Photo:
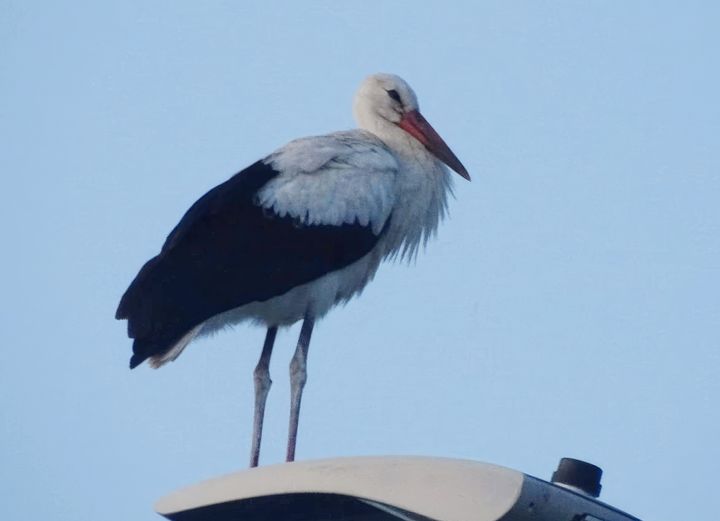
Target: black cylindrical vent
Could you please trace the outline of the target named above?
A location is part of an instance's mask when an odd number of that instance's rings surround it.
[[[601,485],[602,469],[592,464],[580,460],[569,458],[562,458],[557,469],[553,474],[551,480],[554,483],[577,489],[591,496],[596,498],[600,495]]]

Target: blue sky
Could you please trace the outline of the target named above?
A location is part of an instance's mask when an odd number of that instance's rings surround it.
[[[0,364],[0,516],[4,519],[157,519],[151,503],[174,488],[246,466],[250,444],[253,372],[264,332],[248,325],[193,344],[178,361],[161,370],[126,368],[131,349],[122,324],[112,319],[118,299],[142,263],[153,255],[186,208],[208,189],[292,138],[350,128],[353,91],[366,74],[382,71],[400,74],[416,89],[424,113],[469,169],[473,183],[458,181],[450,218],[414,265],[386,264],[361,298],[330,314],[314,331],[300,429],[298,459],[367,454],[422,454],[485,460],[548,478],[562,455],[587,459],[605,468],[603,499],[646,520],[712,519],[720,440],[720,298],[720,75],[717,63],[719,7],[713,2],[294,2],[257,4],[234,2],[42,2],[2,0],[0,4],[0,169],[3,181],[0,321],[3,355]],[[284,456],[289,391],[286,371],[299,328],[280,332],[274,355],[262,463],[280,462]]]

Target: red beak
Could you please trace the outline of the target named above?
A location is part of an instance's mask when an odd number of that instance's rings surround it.
[[[429,151],[453,170],[466,179],[470,180],[469,174],[463,165],[440,136],[433,128],[417,109],[412,111],[406,112],[398,124],[399,127],[406,131],[426,147]]]

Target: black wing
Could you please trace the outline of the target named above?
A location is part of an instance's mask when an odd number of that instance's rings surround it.
[[[290,217],[281,217],[255,204],[254,198],[260,188],[279,173],[260,160],[208,192],[193,205],[169,235],[160,253],[144,265],[122,298],[115,317],[128,320],[128,334],[134,341],[131,368],[152,356],[163,354],[191,329],[213,316],[251,302],[262,301],[284,294],[292,288],[344,267],[361,258],[373,248],[380,236],[373,233],[370,227],[357,224],[332,225],[304,225]]]

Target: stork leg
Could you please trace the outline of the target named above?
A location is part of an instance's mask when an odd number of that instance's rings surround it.
[[[257,467],[259,462],[259,457],[265,409],[267,397],[272,383],[269,372],[269,365],[272,351],[278,327],[274,326],[268,328],[261,355],[254,372],[255,403],[254,407],[253,432],[250,460],[250,467]]]
[[[307,379],[306,368],[306,363],[310,339],[314,323],[314,319],[310,317],[306,317],[302,326],[296,350],[290,364],[291,398],[291,403],[289,429],[286,461],[290,462],[294,461],[300,408],[303,390]]]

